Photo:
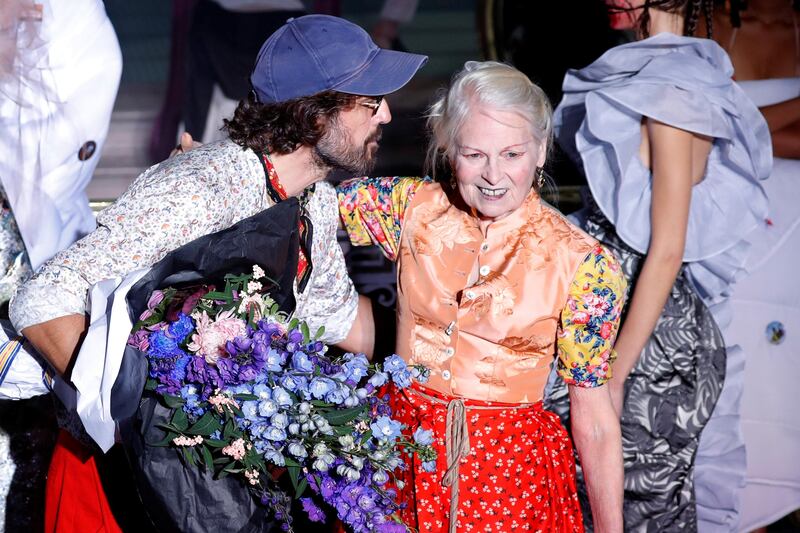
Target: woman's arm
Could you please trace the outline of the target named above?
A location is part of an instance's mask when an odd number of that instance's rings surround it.
[[[577,270],[564,307],[561,313],[557,345],[557,369],[559,376],[569,385],[570,413],[573,436],[584,471],[596,530],[600,532],[622,532],[622,484],[623,476],[621,442],[619,420],[612,405],[607,384],[612,378],[610,364],[614,359],[613,345],[619,326],[626,289],[626,282],[616,258],[599,244],[585,258]]]
[[[617,412],[621,412],[624,381],[635,365],[660,316],[680,268],[684,251],[692,186],[692,134],[650,119],[647,126],[650,142],[652,179],[651,232],[650,245],[629,304],[626,318],[615,346],[618,357],[613,367],[615,379],[611,383],[614,406]]]
[[[622,506],[623,496],[623,462],[621,450],[621,436],[619,420],[612,405],[608,387],[583,388],[576,386],[569,386],[570,412],[572,434],[585,477],[596,533],[623,532]]]
[[[777,131],[771,132],[773,149],[773,156],[790,159],[800,159],[800,119],[790,125],[783,128]]]
[[[769,130],[773,134],[784,128],[800,121],[800,96],[789,100],[776,104],[759,108],[767,122]]]

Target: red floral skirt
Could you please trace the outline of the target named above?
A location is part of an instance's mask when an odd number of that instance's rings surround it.
[[[398,500],[406,505],[400,514],[407,525],[422,532],[527,531],[550,533],[584,532],[582,518],[576,490],[575,467],[570,439],[556,415],[542,409],[542,401],[532,405],[507,404],[451,397],[414,384],[410,389],[392,391],[391,400],[394,418],[406,425],[410,434],[419,426],[434,430],[437,461],[435,473],[424,472],[416,455],[397,479],[403,482]],[[446,440],[450,440],[452,473],[448,476],[448,453]],[[451,508],[456,514],[456,521],[451,525]]]

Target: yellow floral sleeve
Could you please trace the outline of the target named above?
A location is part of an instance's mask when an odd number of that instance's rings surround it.
[[[406,210],[417,189],[425,183],[429,182],[431,178],[401,177],[380,177],[378,178],[357,178],[342,182],[337,188],[337,192],[341,219],[353,245],[360,246],[375,244],[381,247],[384,254],[391,260],[396,260],[399,247],[401,231]]]
[[[618,262],[610,251],[598,244],[586,257],[579,267],[572,282],[567,301],[561,315],[557,346],[557,372],[567,384],[588,388],[603,385],[611,378],[611,364],[616,356],[613,347],[619,327],[626,289],[626,282]]]

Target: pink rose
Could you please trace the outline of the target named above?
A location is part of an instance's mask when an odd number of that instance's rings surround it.
[[[611,334],[612,330],[612,324],[609,322],[604,322],[601,327],[600,330],[600,336],[604,339],[608,339]]]

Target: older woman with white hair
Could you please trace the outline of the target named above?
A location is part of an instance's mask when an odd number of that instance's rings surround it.
[[[552,111],[544,92],[513,67],[492,62],[469,62],[431,108],[428,124],[432,135],[428,161],[432,178],[370,178],[345,181],[339,188],[340,213],[353,245],[379,244],[388,257],[398,262],[398,334],[396,352],[411,364],[423,364],[431,370],[429,382],[401,391],[391,390],[394,415],[421,439],[432,429],[439,454],[435,465],[414,461],[398,478],[404,523],[421,531],[520,530],[563,532],[583,531],[571,441],[557,417],[541,407],[544,390],[552,361],[568,385],[572,406],[572,434],[584,468],[596,531],[622,531],[622,461],[619,423],[606,385],[626,286],[618,264],[610,253],[542,201],[539,195],[552,129]]]

